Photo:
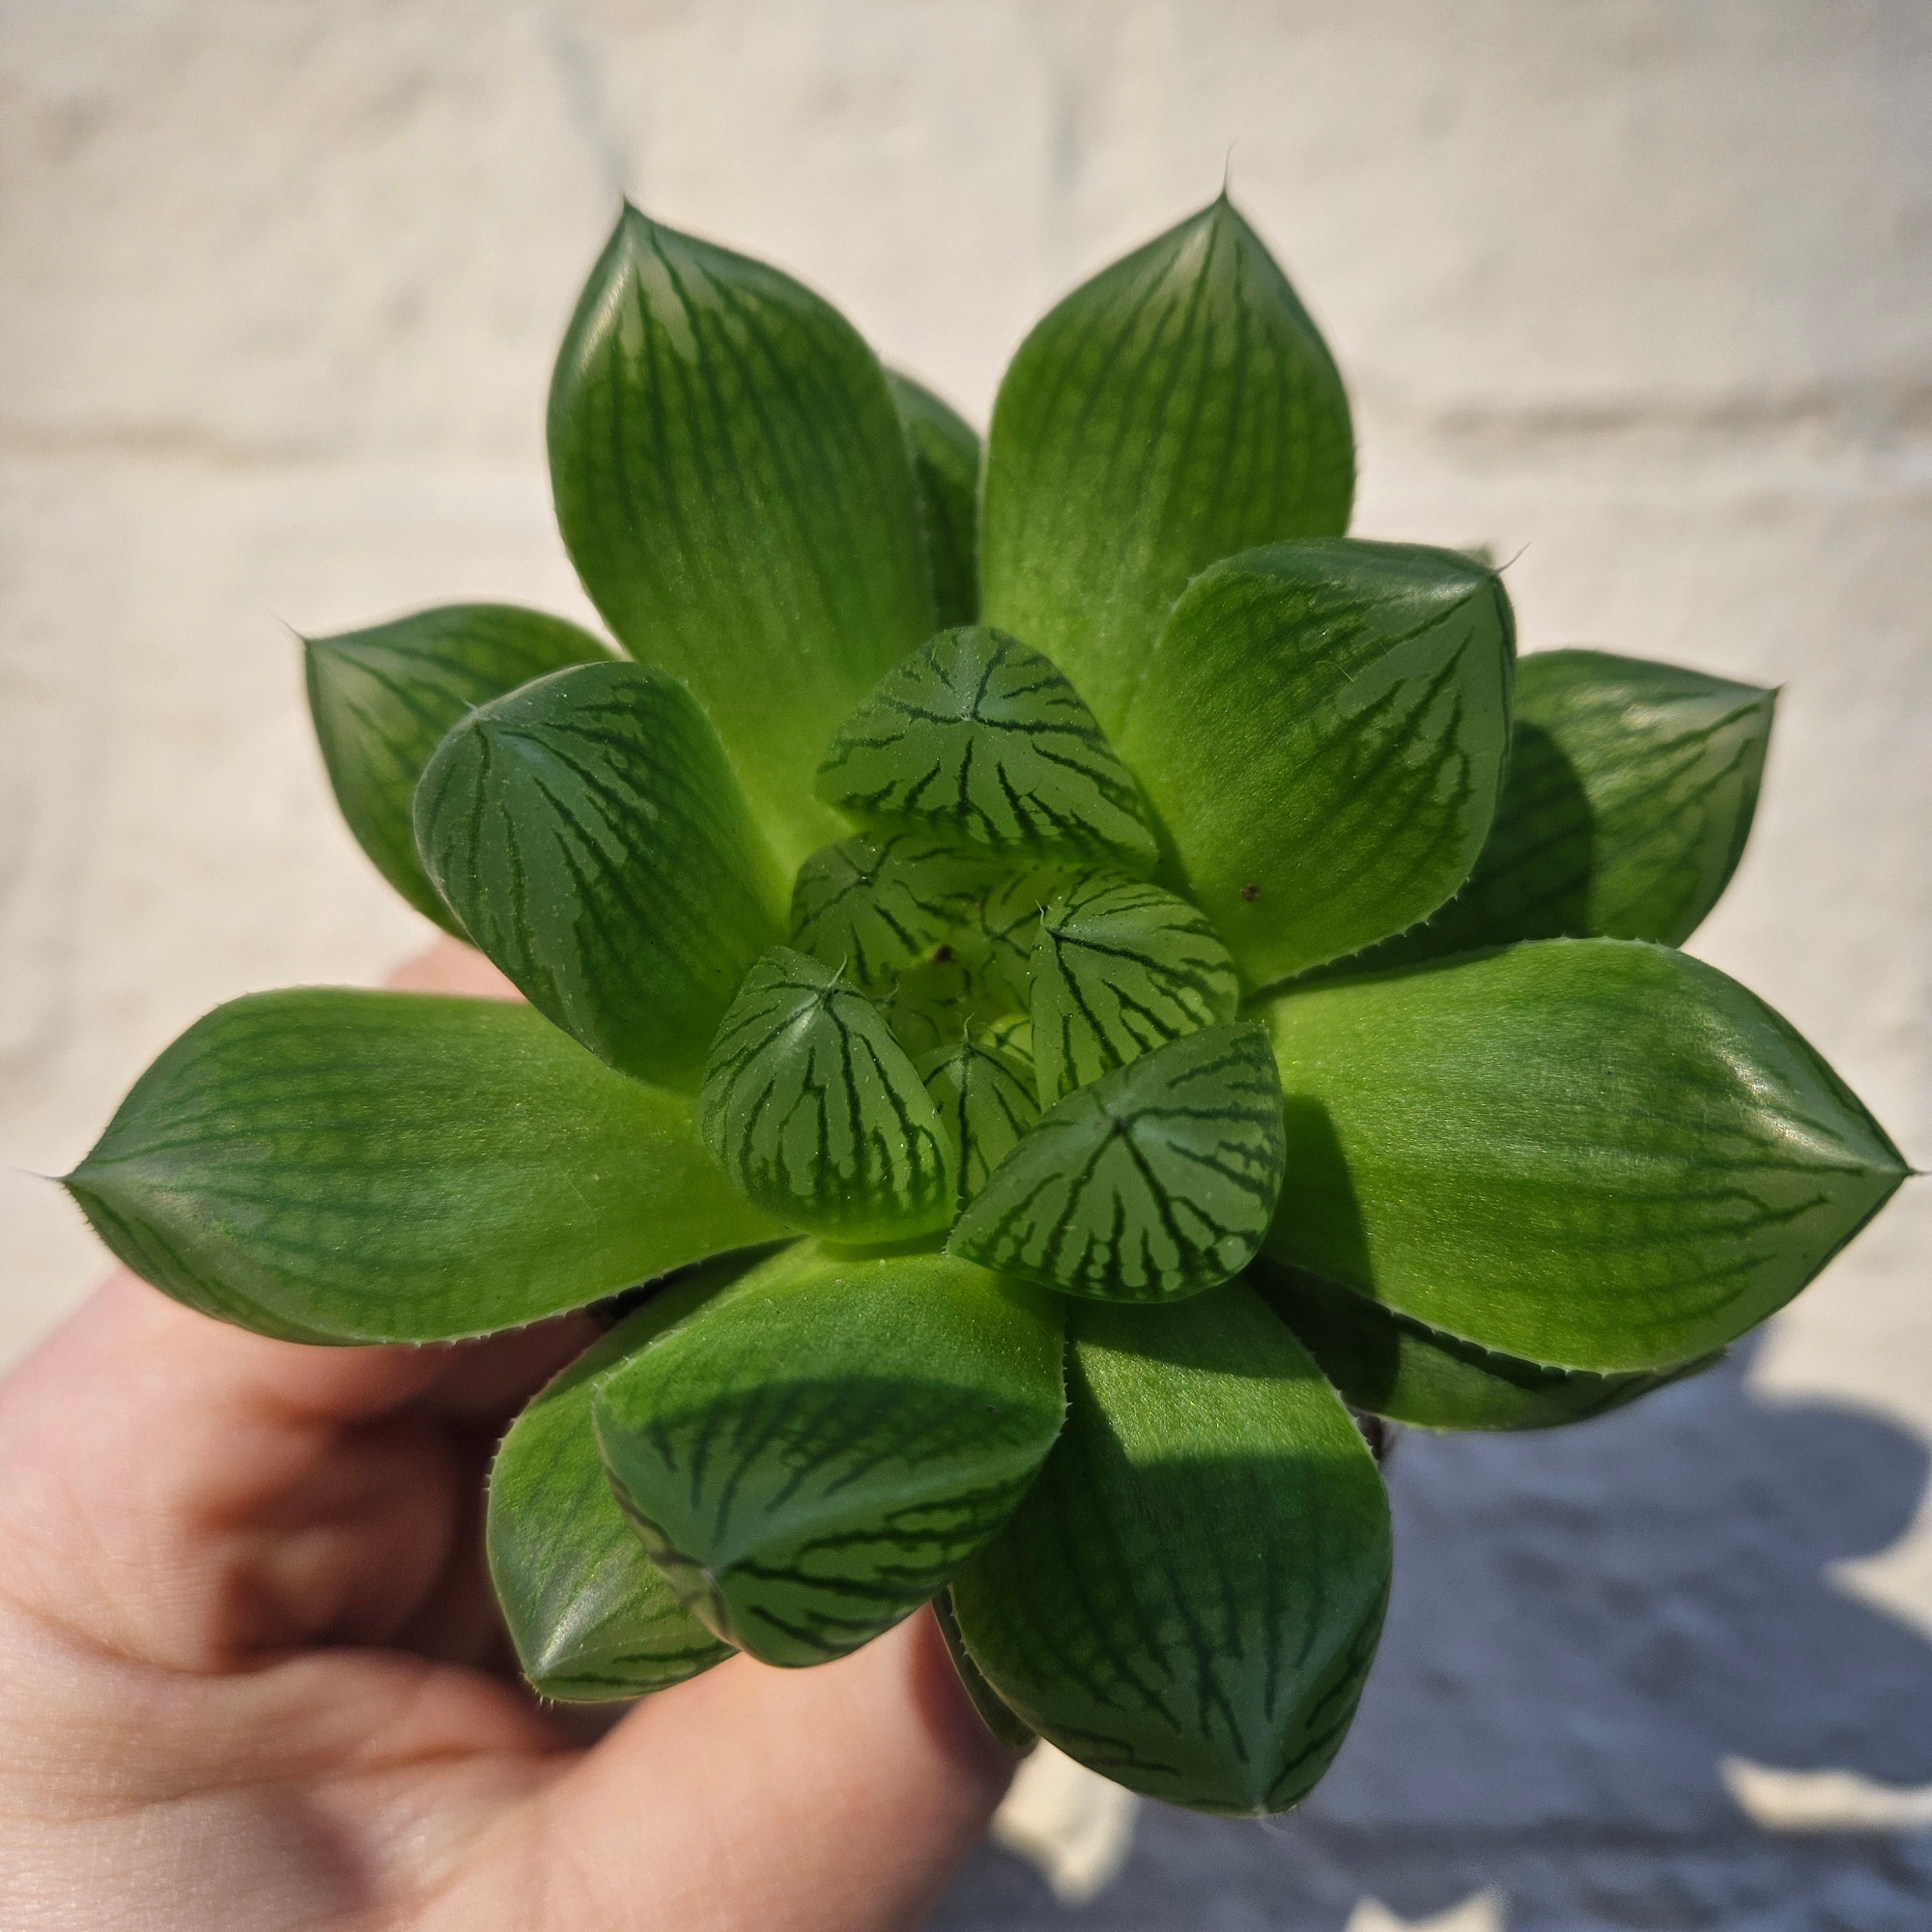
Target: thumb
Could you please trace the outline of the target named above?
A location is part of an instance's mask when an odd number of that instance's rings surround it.
[[[848,1658],[808,1670],[782,1672],[742,1657],[646,1702],[567,1773],[538,1795],[478,1860],[432,1922],[436,1928],[514,1924],[532,1932],[592,1932],[676,1925],[681,1932],[892,1932],[918,1924],[954,1868],[978,1841],[1014,1768],[966,1700],[929,1612],[923,1612]]]

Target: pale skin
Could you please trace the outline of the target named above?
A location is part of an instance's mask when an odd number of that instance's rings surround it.
[[[110,1282],[0,1388],[0,1924],[17,1932],[881,1932],[916,1924],[1002,1796],[1012,1764],[973,1714],[925,1612],[840,1663],[786,1672],[741,1658],[635,1706],[596,1742],[520,1688],[484,1581],[477,1536],[482,1475],[492,1444],[524,1398],[596,1332],[582,1317],[463,1346],[328,1349],[274,1342],[206,1320],[125,1274]],[[485,994],[505,990],[476,957],[449,944],[398,976],[400,985]]]

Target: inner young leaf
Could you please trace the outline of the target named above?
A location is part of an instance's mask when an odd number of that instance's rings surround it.
[[[817,795],[866,821],[914,824],[990,850],[1112,860],[1139,872],[1153,869],[1157,848],[1136,784],[1072,685],[1048,659],[1003,632],[972,626],[943,632],[890,672],[836,736],[818,775]]]
[[[891,1241],[936,1232],[951,1221],[955,1206],[953,1151],[939,1114],[914,1068],[876,1006],[820,962],[786,948],[773,948],[755,964],[718,1028],[698,1099],[698,1129],[708,1149],[753,1203],[789,1225],[851,1242]]]
[[[1264,1031],[1246,1023],[1196,1031],[1081,1088],[1048,1109],[994,1172],[952,1229],[947,1250],[994,1269],[1082,1296],[1126,1301],[1176,1300],[1229,1280],[1252,1259],[1267,1230],[1282,1184],[1285,1141],[1281,1087]]]
[[[1231,956],[1200,912],[1175,896],[1148,884],[1094,872],[1072,880],[1045,908],[1034,949],[1030,1003],[1040,1096],[1045,1105],[1164,1043],[1198,1029],[1233,1019],[1239,998],[1239,977]]]

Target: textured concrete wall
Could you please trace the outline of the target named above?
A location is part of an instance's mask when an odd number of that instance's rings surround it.
[[[501,596],[586,614],[548,520],[539,424],[550,353],[622,188],[661,214],[785,263],[838,298],[878,344],[982,416],[1010,346],[1066,284],[1208,196],[1232,145],[1236,192],[1286,260],[1352,378],[1364,454],[1363,530],[1522,551],[1508,574],[1528,649],[1589,640],[1786,686],[1760,826],[1732,896],[1694,948],[1756,987],[1818,1042],[1920,1160],[1932,1160],[1932,12],[1912,0],[15,0],[0,14],[0,1139],[5,1346],[20,1346],[86,1287],[98,1257],[41,1172],[74,1159],[145,1059],[208,1004],[250,986],[374,976],[421,940],[333,820],[303,716],[290,625],[320,631],[452,596]],[[1388,1660],[1350,1755],[1305,1819],[1273,1834],[1150,1816],[1138,1880],[1086,1909],[1102,1924],[1386,1925],[1458,1906],[1469,1927],[1887,1927],[1924,1922],[1931,1730],[1906,1688],[1932,1658],[1932,1522],[1912,1529],[1932,1426],[1931,1215],[1923,1198],[1897,1206],[1736,1372],[1552,1443],[1408,1443],[1394,1478],[1406,1538]],[[1028,1923],[1051,1909],[1033,1879],[990,1852],[946,1908],[954,1924]]]

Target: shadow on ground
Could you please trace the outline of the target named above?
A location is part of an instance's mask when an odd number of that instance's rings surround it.
[[[1373,1894],[1404,1918],[1424,1919],[1488,1886],[1504,1894],[1509,1932],[1921,1932],[1932,1920],[1932,1832],[1784,1836],[1754,1827],[1725,1792],[1718,1763],[1732,1756],[1788,1770],[1849,1769],[1892,1784],[1932,1783],[1932,1644],[1832,1586],[1823,1566],[1886,1547],[1907,1526],[1928,1473],[1926,1450],[1910,1436],[1867,1416],[1820,1407],[1764,1406],[1746,1394],[1744,1351],[1706,1375],[1601,1420],[1553,1433],[1508,1438],[1404,1436],[1389,1472],[1396,1518],[1397,1582],[1382,1653],[1351,1739],[1328,1779],[1300,1813],[1256,1826],[1144,1807],[1129,1868],[1099,1900],[1068,1911],[1018,1859],[988,1848],[963,1872],[932,1922],[938,1932],[1094,1928],[1111,1932],[1340,1932],[1358,1899]]]

